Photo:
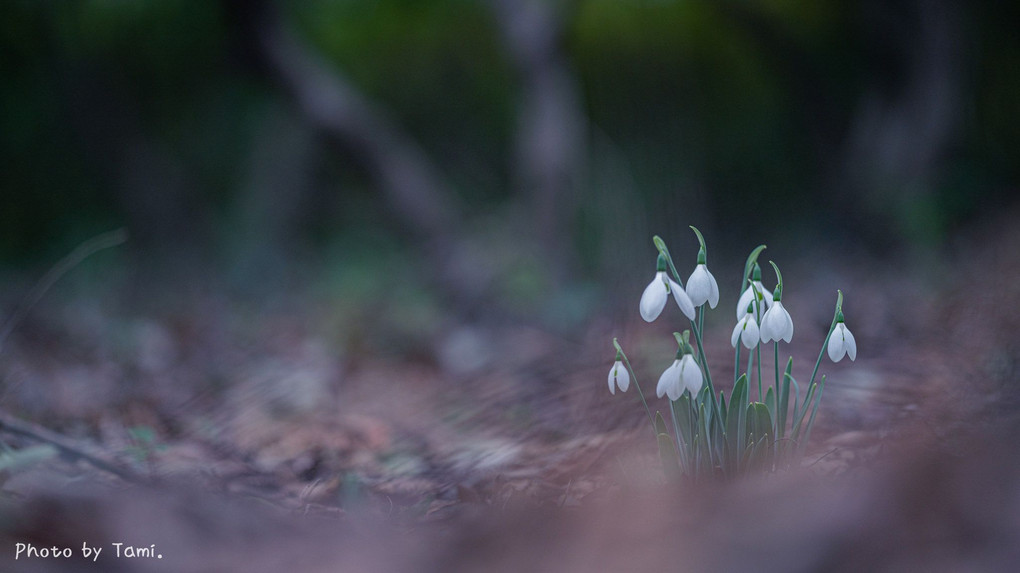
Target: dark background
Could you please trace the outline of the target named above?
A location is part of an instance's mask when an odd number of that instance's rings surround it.
[[[878,260],[937,251],[1013,201],[1020,162],[1020,39],[1015,32],[1018,8],[1009,2],[895,1],[567,1],[559,2],[366,0],[289,3],[165,1],[4,2],[0,12],[0,190],[0,266],[38,272],[82,240],[103,231],[125,226],[133,238],[115,263],[140,276],[219,282],[240,292],[262,295],[311,279],[341,290],[360,280],[382,285],[387,271],[419,281],[444,304],[468,312],[493,302],[528,314],[539,312],[556,292],[584,292],[591,299],[645,282],[655,255],[648,238],[659,233],[672,245],[693,245],[687,224],[701,227],[715,256],[738,262],[756,243],[768,243],[774,256],[851,253]],[[680,253],[693,263],[694,246]]]

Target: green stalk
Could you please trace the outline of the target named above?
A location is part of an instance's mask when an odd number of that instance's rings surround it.
[[[779,373],[780,369],[778,360],[779,354],[778,352],[779,340],[776,340],[774,344],[775,375],[775,390],[778,397],[778,395],[780,384]]]
[[[831,335],[836,327],[838,314],[841,312],[843,297],[841,290],[837,290],[838,294],[836,308],[833,319],[818,356],[808,385],[809,388],[814,381],[821,363],[823,356],[826,351]]]
[[[739,378],[739,369],[741,349],[742,344],[739,339],[735,349],[735,362],[734,385]]]
[[[764,397],[762,390],[762,386],[761,345],[760,340],[756,348],[757,358],[757,370],[758,392],[759,401],[762,402]]]

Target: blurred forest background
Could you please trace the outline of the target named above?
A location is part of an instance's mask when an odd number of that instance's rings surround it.
[[[717,256],[738,261],[760,241],[794,254],[819,246],[878,257],[938,249],[958,231],[1009,205],[1020,179],[1020,37],[1014,31],[1020,12],[1012,2],[888,1],[450,0],[317,0],[295,3],[172,0],[43,2],[12,0],[0,7],[0,150],[5,166],[0,172],[0,267],[40,270],[89,236],[121,226],[131,232],[130,267],[189,284],[213,280],[259,296],[313,276],[350,293],[382,293],[410,280],[428,284],[431,293],[466,313],[492,303],[531,315],[548,309],[550,292],[580,303],[568,313],[584,315],[619,278],[638,271],[642,284],[654,258],[648,237],[658,232],[671,244],[690,240],[688,223],[702,228]]]
[[[276,3],[268,0],[3,0],[0,13],[0,470],[8,468],[7,446],[45,460],[12,477],[0,471],[0,502],[34,491],[40,474],[64,476],[61,488],[85,471],[141,482],[182,477],[188,488],[240,493],[301,514],[336,515],[371,501],[384,515],[437,520],[468,507],[504,510],[520,500],[558,507],[582,505],[633,479],[659,480],[661,473],[636,395],[605,392],[613,337],[619,336],[648,391],[675,351],[676,311],[650,326],[637,321],[638,296],[653,274],[652,234],[663,236],[684,276],[696,262],[692,224],[703,230],[723,298],[705,326],[712,370],[730,368],[728,339],[742,262],[756,244],[782,266],[798,335],[791,347],[798,375],[814,361],[839,287],[861,352],[855,364],[835,364],[811,450],[830,457],[811,469],[826,475],[848,471],[879,455],[892,435],[968,455],[967,431],[985,432],[996,416],[1019,411],[1020,325],[1020,214],[1020,4],[1006,1],[910,0],[315,0]],[[174,521],[150,523],[151,508],[112,522],[107,539],[142,526],[201,571],[226,550],[203,533],[261,521],[245,513],[200,517],[210,506],[190,499]],[[32,287],[54,263],[88,238],[123,227],[130,241],[89,257],[42,293]],[[950,500],[945,515],[875,520],[896,532],[867,537],[867,521],[845,527],[849,539],[882,539],[908,553],[898,534],[930,521],[961,523]],[[986,492],[924,466],[897,479],[928,502],[952,497],[916,485]],[[28,504],[27,521],[3,521],[0,538],[46,540],[54,524]],[[284,541],[273,530],[223,561],[248,558],[259,571],[282,569],[261,558]],[[608,530],[606,540],[581,542],[580,556],[617,552],[618,533]],[[51,442],[90,464],[61,464],[30,446]],[[820,498],[804,516],[852,515]],[[873,506],[888,507],[882,477],[871,485]],[[466,555],[453,536],[441,540],[453,561]],[[100,518],[69,505],[90,532]],[[855,483],[846,507],[864,508]],[[958,497],[961,514],[983,505]],[[546,536],[527,519],[516,530]]]

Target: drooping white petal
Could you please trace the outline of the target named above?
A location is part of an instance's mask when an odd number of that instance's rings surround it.
[[[643,319],[648,322],[654,321],[661,313],[665,305],[668,293],[667,290],[665,273],[660,271],[656,273],[655,277],[649,284],[644,291],[640,300],[640,313]]]
[[[853,335],[849,329],[844,326],[845,344],[847,354],[853,362],[855,360],[857,352],[857,347],[855,339]]]
[[[789,343],[792,339],[793,333],[793,324],[792,319],[780,301],[774,301],[773,305],[766,311],[762,319],[760,331],[761,342],[777,341],[783,340]]]
[[[625,392],[628,390],[630,382],[630,377],[629,372],[621,361],[616,361],[617,369],[617,382],[621,391]]]
[[[740,319],[737,323],[732,332],[731,337],[731,346],[736,348],[738,340],[739,340],[744,330],[744,326],[746,322],[746,314],[744,318]]]
[[[760,327],[760,338],[762,343],[766,343],[774,339],[773,330],[773,319],[772,315],[773,309],[771,308],[766,311],[761,320]]]
[[[679,386],[680,382],[680,369],[679,371],[680,360],[675,360],[661,375],[656,388],[656,395],[661,398],[665,394],[669,394],[671,400],[678,399],[672,397],[675,392],[675,387]]]
[[[629,387],[630,380],[628,371],[622,362],[618,360],[614,364],[609,373],[608,382],[611,394],[615,394],[616,387],[619,387],[622,392],[626,392]]]
[[[682,287],[670,278],[669,280],[670,290],[676,303],[683,314],[693,321],[695,317],[695,306],[688,295]]]
[[[698,264],[690,276],[687,283],[686,292],[694,306],[700,306],[708,302],[713,309],[718,302],[718,287],[715,278],[708,270],[706,264]]]
[[[745,347],[749,349],[754,348],[759,341],[759,329],[757,324],[754,319],[753,315],[749,314],[748,313],[747,318],[741,337],[742,342]]]
[[[680,367],[682,383],[682,387],[678,388],[677,399],[682,392],[683,388],[690,390],[692,397],[697,395],[703,384],[703,376],[699,367],[689,353],[682,358]]]
[[[829,357],[832,362],[839,362],[846,352],[845,346],[845,342],[843,334],[842,323],[836,325],[836,327],[830,336],[827,348],[827,352]]]
[[[744,316],[747,311],[748,305],[755,301],[755,289],[762,294],[763,300],[759,307],[766,310],[772,303],[772,298],[764,288],[760,281],[755,281],[745,289],[739,298],[736,309],[736,314],[738,319]],[[755,304],[753,308],[757,319],[760,318],[758,311],[759,305]]]
[[[717,282],[713,275],[708,271],[706,266],[706,272],[710,280],[711,291],[709,297],[708,301],[710,308],[714,309],[717,305],[719,300],[719,291]]]

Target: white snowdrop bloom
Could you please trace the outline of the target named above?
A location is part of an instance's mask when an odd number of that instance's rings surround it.
[[[689,296],[682,287],[670,279],[670,289],[673,295],[674,300],[684,315],[691,320],[694,320],[695,316],[695,306]]]
[[[661,313],[668,297],[669,289],[667,281],[669,280],[664,271],[658,271],[653,279],[646,288],[643,293],[640,300],[640,312],[643,319],[648,322],[654,321]]]
[[[622,361],[616,360],[609,373],[608,379],[608,383],[611,394],[615,394],[615,388],[619,387],[622,393],[628,390],[630,382],[630,378],[629,373]]]
[[[773,300],[773,304],[767,310],[762,318],[760,329],[760,336],[763,343],[773,340],[778,341],[783,340],[789,343],[792,339],[794,328],[792,319],[780,300]]]
[[[738,320],[742,318],[746,312],[748,305],[755,302],[754,311],[757,318],[758,312],[759,304],[756,300],[756,292],[761,294],[760,308],[765,309],[773,304],[772,298],[761,282],[762,281],[758,280],[752,282],[743,292],[738,301],[736,309],[736,316]]]
[[[656,392],[658,397],[665,395],[671,400],[679,399],[685,388],[691,391],[692,395],[696,395],[701,389],[703,382],[701,370],[690,354],[686,354],[681,358],[677,359],[661,375],[657,385]]]
[[[656,395],[660,398],[664,395],[668,396],[670,400],[675,400],[679,398],[682,392],[683,388],[681,377],[681,371],[680,367],[681,363],[681,359],[676,359],[661,375],[656,388]]]
[[[691,354],[686,354],[680,361],[681,378],[685,387],[691,392],[692,396],[696,395],[701,390],[703,383],[703,376],[700,368]]]
[[[699,263],[689,278],[686,287],[686,293],[694,306],[701,306],[707,302],[711,308],[715,308],[718,303],[719,297],[719,293],[717,281],[708,269],[705,263],[699,260]]]
[[[855,361],[857,350],[855,339],[852,333],[845,325],[843,320],[842,313],[840,313],[837,324],[829,339],[828,348],[828,355],[833,362],[839,362],[845,355],[849,356],[852,361]]]
[[[684,315],[693,320],[694,316],[694,305],[682,287],[667,276],[666,272],[660,270],[643,292],[640,302],[640,312],[643,319],[648,322],[652,322],[661,314],[668,298],[668,294],[672,293],[674,299]]]
[[[755,319],[754,312],[750,310],[746,310],[744,317],[740,319],[734,328],[731,337],[731,346],[736,347],[739,339],[745,347],[749,349],[754,348],[759,341],[759,328]]]

